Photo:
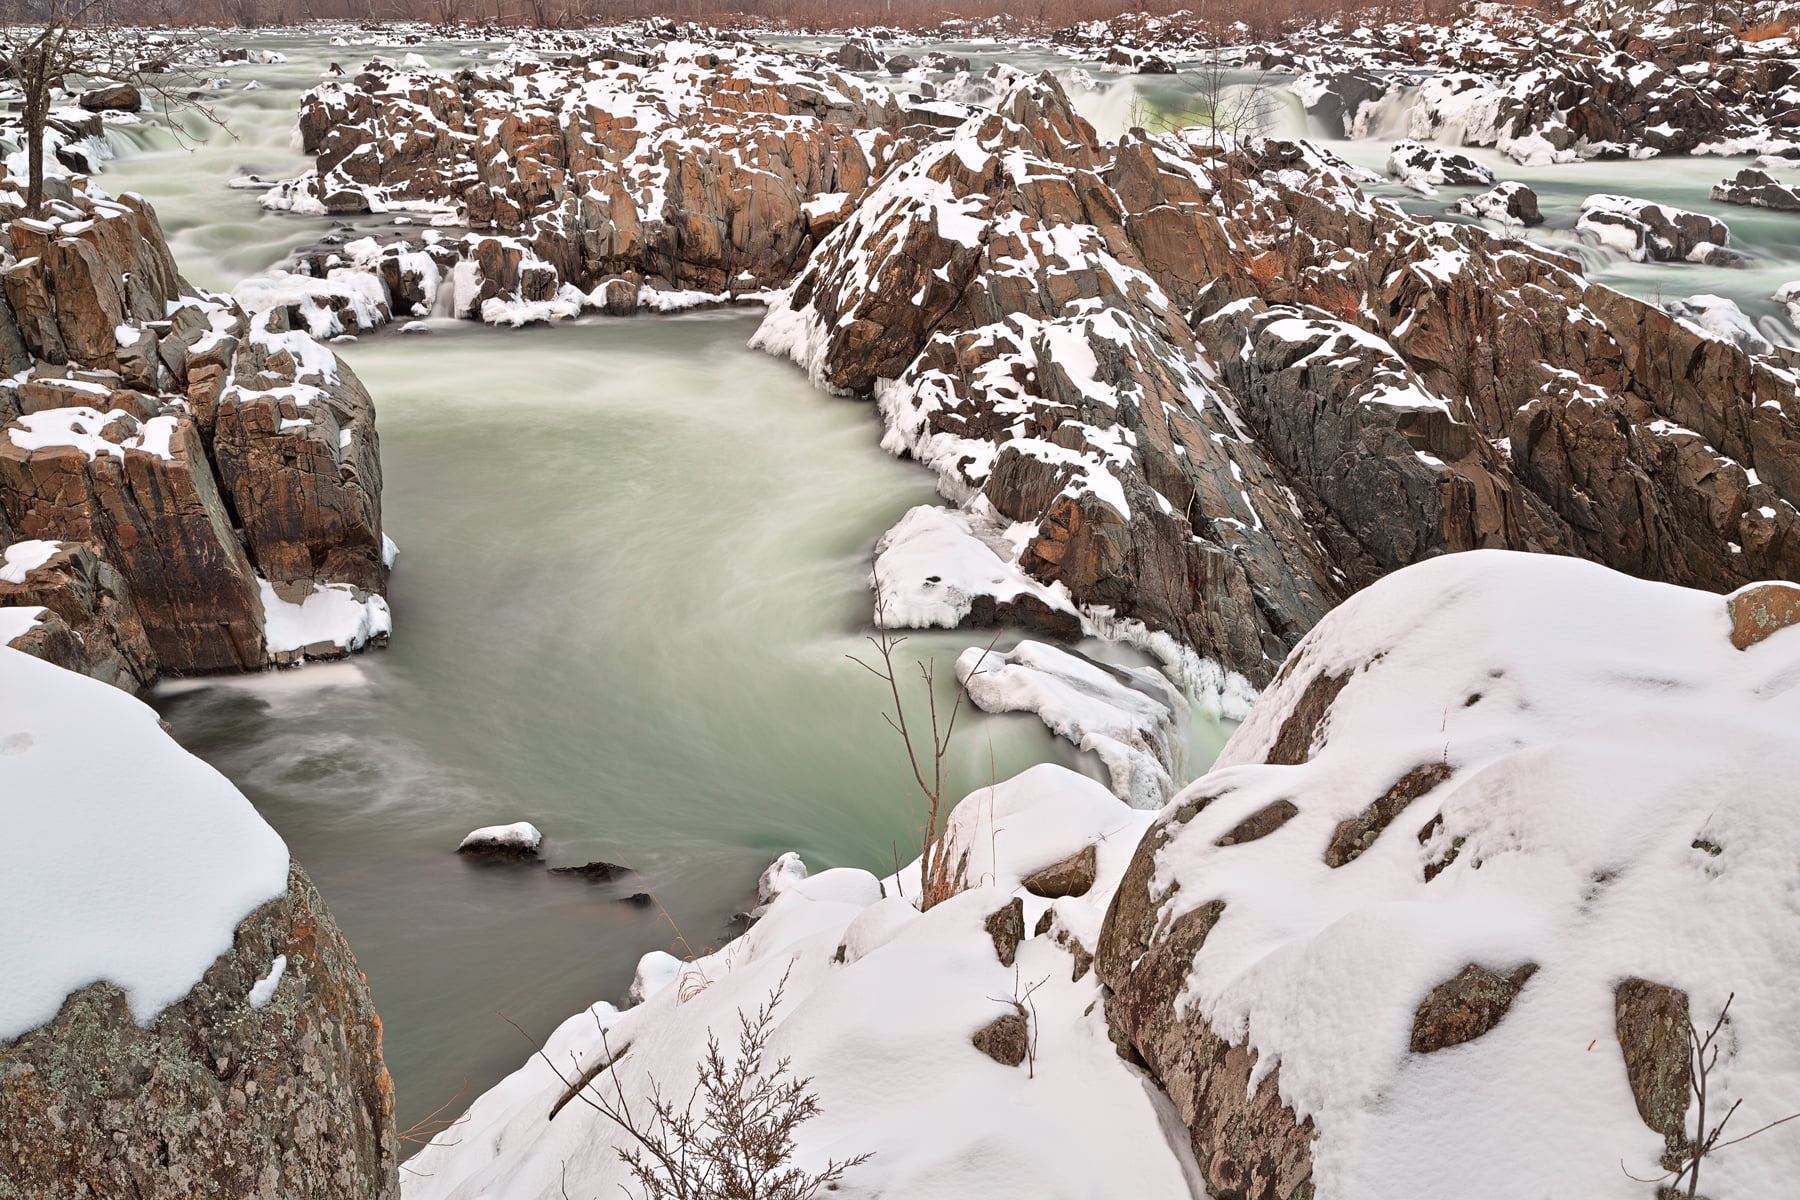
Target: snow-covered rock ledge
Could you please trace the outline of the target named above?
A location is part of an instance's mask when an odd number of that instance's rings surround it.
[[[1212,770],[1165,809],[1140,845],[1099,937],[1098,973],[1113,990],[1111,1024],[1176,1099],[1214,1188],[1246,1196],[1369,1200],[1437,1196],[1503,1200],[1529,1195],[1640,1200],[1651,1192],[1640,1182],[1686,1160],[1683,1137],[1695,1130],[1685,1026],[1705,1032],[1732,999],[1709,1099],[1708,1125],[1741,1099],[1727,1137],[1800,1111],[1800,935],[1789,906],[1800,828],[1792,790],[1800,756],[1800,586],[1757,584],[1730,597],[1641,581],[1569,558],[1480,551],[1438,558],[1387,577],[1338,607],[1303,640]],[[1776,1196],[1800,1170],[1800,1132],[1785,1126],[1706,1158],[1702,1195]]]
[[[362,977],[322,901],[281,840],[228,781],[165,735],[153,710],[118,689],[0,645],[0,824],[14,853],[0,880],[0,1190],[21,1197],[91,1195],[176,1200],[200,1195],[318,1200],[388,1200],[397,1195],[397,1139],[380,1032]],[[0,609],[0,637],[8,631],[26,609]]]

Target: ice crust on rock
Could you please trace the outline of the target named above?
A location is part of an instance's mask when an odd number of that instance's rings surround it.
[[[250,911],[287,891],[288,857],[285,845],[230,782],[163,733],[155,711],[122,691],[0,645],[0,822],[9,845],[38,851],[18,854],[0,877],[0,964],[0,1043],[54,1019],[66,995],[102,979],[121,987],[134,1017],[143,1025],[188,993],[215,959],[230,948],[235,930]]]
[[[1114,795],[1139,809],[1157,809],[1167,802],[1184,761],[1183,734],[1191,718],[1188,702],[1163,674],[1155,669],[1114,666],[1028,639],[1008,651],[970,647],[956,659],[956,673],[972,701],[986,713],[1033,712],[1058,736],[1097,756],[1107,769]]]

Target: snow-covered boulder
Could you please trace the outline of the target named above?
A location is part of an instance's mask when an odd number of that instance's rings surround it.
[[[1791,212],[1800,212],[1800,189],[1781,182],[1766,171],[1753,168],[1743,168],[1734,178],[1722,181],[1711,189],[1711,198],[1719,202]]]
[[[0,824],[13,853],[0,885],[0,1191],[21,1197],[130,1196],[156,1200],[209,1196],[392,1200],[398,1193],[392,1086],[380,1055],[380,1027],[356,964],[317,892],[279,838],[229,782],[162,732],[156,712],[118,689],[0,646]]]
[[[1035,712],[1053,732],[1081,749],[1095,753],[1106,768],[1114,795],[1139,808],[1159,808],[1166,802],[1182,766],[1183,734],[1190,720],[1189,705],[1181,693],[1156,669],[1113,666],[1037,641],[1024,640],[1008,652],[972,646],[956,661],[956,673],[972,701],[985,712]]]
[[[1624,196],[1597,194],[1584,199],[1576,230],[1636,261],[1678,261],[1687,259],[1703,246],[1725,247],[1730,237],[1727,225],[1703,214]]]
[[[1800,588],[1764,584],[1727,597],[1634,579],[1573,558],[1478,550],[1434,559],[1386,577],[1333,611],[1301,643],[1211,771],[1178,796],[1143,839],[1102,931],[1097,969],[1113,990],[1111,1023],[1173,1096],[1215,1188],[1247,1196],[1373,1200],[1433,1196],[1504,1200],[1530,1195],[1641,1200],[1669,1154],[1693,1131],[1685,1028],[1709,1029],[1730,1000],[1707,1121],[1742,1101],[1730,1130],[1745,1133],[1800,1109],[1800,933],[1789,904],[1800,833],[1792,783],[1800,769]],[[1700,1191],[1714,1195],[1780,1195],[1800,1168],[1800,1138],[1774,1131],[1707,1158]]]
[[[1710,294],[1699,294],[1669,302],[1666,306],[1670,313],[1709,335],[1729,342],[1750,353],[1769,353],[1774,348],[1737,304],[1728,298]]]
[[[1392,147],[1386,166],[1387,175],[1427,197],[1436,194],[1438,186],[1489,186],[1497,182],[1493,172],[1484,164],[1469,156],[1411,140],[1403,140]]]
[[[512,823],[482,827],[467,833],[457,847],[458,853],[506,857],[536,857],[544,836],[536,826],[526,820]]]
[[[1534,226],[1543,222],[1536,195],[1529,186],[1508,180],[1485,192],[1459,198],[1453,211],[1492,221],[1510,227]]]

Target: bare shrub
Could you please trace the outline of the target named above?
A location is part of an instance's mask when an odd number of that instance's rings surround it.
[[[606,1065],[600,1072],[583,1072],[577,1062],[567,1075],[534,1040],[539,1055],[575,1097],[630,1136],[635,1145],[618,1150],[646,1200],[808,1200],[837,1185],[848,1171],[870,1160],[870,1153],[828,1162],[814,1173],[792,1164],[796,1129],[822,1111],[810,1077],[796,1076],[787,1057],[768,1065],[767,1048],[775,1011],[785,995],[791,964],[763,1005],[750,1015],[739,1010],[738,1054],[728,1063],[716,1034],[710,1030],[698,1078],[685,1103],[679,1106],[652,1080],[648,1113],[632,1110],[617,1079],[617,1061],[602,1027],[601,1036]],[[610,1074],[610,1093],[597,1083]]]

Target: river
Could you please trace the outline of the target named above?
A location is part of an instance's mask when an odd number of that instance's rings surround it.
[[[315,878],[367,973],[384,1025],[403,1127],[448,1103],[452,1112],[522,1060],[530,1046],[498,1013],[538,1036],[594,999],[622,995],[644,951],[716,945],[771,855],[794,848],[813,866],[891,867],[916,851],[919,818],[899,745],[881,720],[881,687],[845,656],[866,649],[867,561],[874,539],[909,507],[935,498],[928,473],[881,453],[872,408],[815,392],[794,368],[744,348],[757,315],[740,312],[603,320],[501,332],[436,319],[428,336],[385,334],[337,346],[379,404],[387,530],[401,548],[390,595],[397,628],[388,648],[347,661],[251,678],[164,686],[155,699],[179,739],[240,785]],[[189,115],[184,140],[159,125],[120,128],[104,185],[150,197],[189,280],[223,290],[319,237],[331,220],[268,214],[224,181],[244,170],[275,178],[304,168],[293,131],[298,98],[335,61],[352,70],[371,53],[420,52],[437,69],[482,63],[488,44],[340,47],[285,33],[252,40],[289,61],[223,68],[231,84],[211,94],[226,131]],[[1709,204],[1704,190],[1739,165],[1722,160],[1591,164],[1530,171],[1481,155],[1538,189],[1550,226],[1533,236],[1584,255],[1596,277],[1650,298],[1717,291],[1766,322],[1779,320],[1767,294],[1800,271],[1800,219]],[[1719,213],[1762,258],[1752,270],[1634,264],[1577,244],[1570,231],[1581,195],[1615,190]],[[968,719],[951,755],[962,792],[1044,760],[1099,771],[1027,716]],[[609,860],[636,868],[640,880],[611,890],[527,867],[478,866],[452,852],[467,829],[525,818],[543,828],[551,864]],[[1085,63],[1106,90],[1078,92],[1077,105],[1108,135],[1151,108],[1180,109],[1181,80],[1110,75]],[[1044,49],[1012,51],[989,44],[940,48],[1035,69],[1074,65]],[[905,657],[936,657],[943,675],[972,634],[917,635]],[[1189,773],[1205,768],[1224,732],[1200,716],[1189,749]],[[1354,160],[1379,168],[1386,142],[1337,143]],[[1429,202],[1382,187],[1421,215],[1441,215],[1456,193]]]

